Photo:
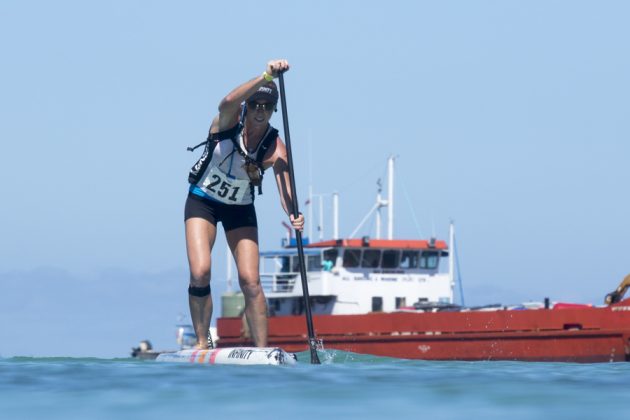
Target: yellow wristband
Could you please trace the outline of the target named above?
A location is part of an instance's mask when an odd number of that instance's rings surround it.
[[[274,77],[266,72],[265,70],[262,75],[262,76],[265,80],[269,82],[273,81]]]

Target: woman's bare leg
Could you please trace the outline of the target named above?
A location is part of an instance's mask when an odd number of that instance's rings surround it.
[[[216,226],[202,218],[190,218],[186,220],[186,242],[190,273],[190,287],[195,288],[203,288],[209,286],[211,274],[211,253],[216,237]],[[207,337],[213,310],[212,299],[212,294],[200,297],[189,294],[189,304],[191,317],[197,338],[197,348],[208,348]]]
[[[244,295],[246,305],[245,312],[250,332],[256,346],[261,347],[267,347],[267,308],[266,301],[260,281],[259,270],[259,258],[258,235],[257,227],[240,227],[232,230],[226,233],[227,240],[235,259],[239,277],[239,283]]]

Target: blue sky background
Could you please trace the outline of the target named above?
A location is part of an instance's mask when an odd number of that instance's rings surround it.
[[[0,35],[3,63],[0,69],[0,164],[2,207],[0,222],[0,355],[126,356],[130,347],[146,337],[158,348],[172,348],[179,313],[188,320],[183,216],[187,171],[197,157],[185,148],[203,140],[220,99],[235,86],[261,73],[270,58],[288,58],[293,69],[285,76],[299,199],[304,203],[310,183],[318,193],[340,192],[342,237],[350,233],[374,203],[377,178],[385,176],[387,156],[396,154],[396,236],[406,238],[436,236],[446,239],[449,219],[455,220],[466,304],[509,303],[544,299],[597,303],[630,271],[630,233],[628,188],[630,68],[628,49],[630,4],[623,1],[362,1],[262,2],[158,1],[7,1],[0,2]],[[283,215],[271,176],[257,202],[262,249],[276,248],[284,234]],[[213,281],[216,302],[225,286],[225,241],[221,238],[215,247]],[[359,235],[374,234],[372,222]],[[280,112],[271,122],[282,128]]]

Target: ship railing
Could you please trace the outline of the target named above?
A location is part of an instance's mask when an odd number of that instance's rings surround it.
[[[261,273],[261,284],[265,293],[289,293],[293,291],[295,284],[297,278],[299,273],[292,273],[270,274]]]

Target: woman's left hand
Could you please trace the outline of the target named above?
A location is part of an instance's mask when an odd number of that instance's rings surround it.
[[[290,213],[290,220],[292,225],[294,229],[299,231],[303,231],[304,223],[304,217],[302,213],[300,213],[298,217],[299,218],[295,218],[292,213],[291,215]]]

